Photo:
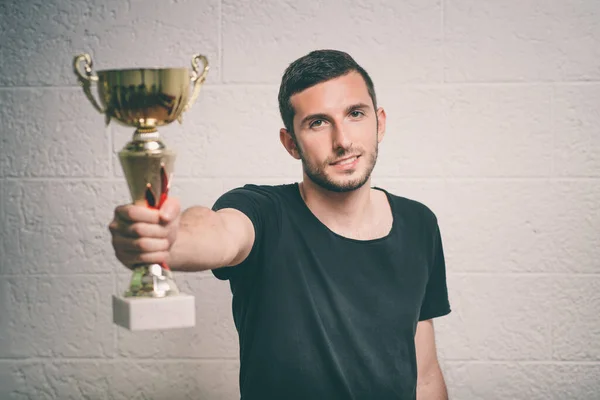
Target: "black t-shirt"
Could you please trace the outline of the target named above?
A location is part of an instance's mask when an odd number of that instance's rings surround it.
[[[242,400],[347,399],[383,400],[415,399],[417,372],[414,339],[417,322],[448,314],[450,310],[447,292],[443,249],[436,216],[421,203],[385,192],[393,212],[393,224],[388,236],[372,240],[356,240],[340,236],[329,229],[314,216],[301,197],[297,183],[278,186],[247,185],[224,194],[212,209],[234,208],[246,214],[255,226],[255,243],[248,258],[239,265],[212,270],[217,278],[230,281],[234,322],[239,334],[240,352],[240,388]]]

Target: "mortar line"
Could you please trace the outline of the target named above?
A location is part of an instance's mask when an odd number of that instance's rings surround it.
[[[114,287],[116,293],[118,293],[118,279],[125,277],[130,277],[130,271],[126,268],[122,266],[123,272],[120,272],[113,269],[108,272],[98,272],[76,273],[69,273],[69,272],[60,274],[54,273],[32,273],[28,274],[24,273],[18,274],[0,273],[0,278],[63,278],[74,277],[81,278],[98,277],[115,276],[117,286]],[[195,277],[201,279],[212,279],[213,277],[209,270],[205,270],[201,271],[196,271],[192,272],[184,271],[173,271],[176,276],[192,276],[189,274],[195,274]],[[118,264],[118,261],[114,262]]]
[[[558,174],[556,156],[557,158],[556,137],[556,120],[554,112],[555,106],[555,98],[556,86],[552,85],[550,88],[550,121],[551,143],[551,162],[550,171],[551,175],[556,177]],[[550,359],[554,359],[555,355],[554,327],[551,319],[547,322],[549,326],[548,332],[549,330]],[[572,274],[573,277],[577,274]]]
[[[113,332],[113,352],[112,359],[119,359],[118,342],[118,328],[113,322],[112,326]],[[113,288],[113,293],[118,295],[118,279],[117,279],[119,275],[114,268],[111,269]],[[111,304],[112,300],[111,298]],[[111,305],[112,310],[112,304]]]
[[[528,176],[521,177],[513,176],[493,176],[487,177],[483,176],[479,177],[461,177],[443,176],[422,177],[398,176],[378,176],[377,179],[380,180],[414,181],[423,181],[474,182],[487,182],[491,181],[502,182],[529,182],[533,181],[546,182],[561,182],[596,181],[600,180],[600,176],[578,176],[566,177],[538,176],[540,177]]]
[[[574,277],[581,278],[600,278],[600,273],[576,272],[514,272],[502,273],[488,272],[476,271],[470,272],[466,271],[458,272],[447,271],[449,276],[455,276],[459,277],[470,276],[495,277],[532,277],[530,278],[539,277],[551,277],[570,278]]]
[[[600,80],[576,81],[538,81],[530,80],[526,82],[520,81],[491,81],[469,82],[451,82],[445,81],[442,83],[422,83],[408,82],[400,83],[396,86],[406,88],[419,88],[442,89],[446,87],[452,88],[455,87],[498,87],[502,88],[509,87],[526,87],[549,86],[555,85],[560,86],[595,86],[600,85]],[[261,82],[239,81],[233,81],[231,82],[206,82],[203,86],[203,90],[209,90],[216,87],[252,87],[279,88],[279,82]],[[43,89],[70,89],[81,90],[79,86],[75,85],[53,85],[55,86],[46,85],[42,86],[38,85],[18,85],[14,86],[0,86],[0,91],[23,90],[31,90],[31,91]]]
[[[512,365],[516,364],[523,365],[555,365],[559,366],[570,365],[572,366],[579,365],[600,366],[600,361],[570,360],[559,361],[557,360],[504,360],[500,361],[484,360],[473,360],[445,359],[444,364],[459,364],[482,365]]]
[[[55,85],[24,85],[4,86],[0,86],[0,91],[23,90],[40,90],[51,89],[49,90],[57,89],[61,90],[66,89],[71,89],[81,91],[81,87],[77,84],[67,84],[69,85],[61,84]],[[223,86],[223,84],[218,83],[214,83],[205,82],[202,86],[202,91],[206,88],[218,86]],[[264,84],[264,82],[256,82],[256,84]],[[275,83],[268,83],[271,85],[275,86]],[[249,84],[254,84],[254,82],[249,82]]]
[[[91,362],[103,364],[112,364],[134,362],[148,364],[158,363],[163,364],[169,364],[184,363],[188,364],[201,363],[235,363],[239,362],[239,357],[235,356],[219,357],[180,357],[158,358],[149,358],[129,357],[125,359],[82,357],[78,358],[72,357],[6,357],[0,358],[0,363],[9,363],[20,362],[24,363],[47,362],[57,363],[66,362],[80,363]],[[443,359],[443,363],[450,365],[454,364],[485,365],[532,365],[545,366],[549,365],[562,366],[600,366],[600,361],[576,360],[471,360],[449,359]]]
[[[556,123],[556,119],[554,114],[555,104],[555,95],[556,87],[553,85],[551,85],[550,90],[550,122],[551,144],[551,148],[552,154],[551,161],[550,172],[552,176],[557,176],[558,174],[556,163],[556,129],[555,125]]]
[[[600,176],[541,176],[537,177],[533,176],[524,177],[510,176],[470,177],[432,176],[426,177],[396,176],[382,175],[376,177],[378,181],[389,183],[390,181],[399,182],[455,182],[476,183],[499,182],[546,182],[551,183],[588,182],[595,183],[600,181]],[[51,177],[5,177],[1,178],[8,182],[38,183],[43,182],[78,183],[88,182],[95,183],[124,183],[124,177],[60,177],[55,176]],[[196,177],[177,177],[177,183],[195,183],[209,181],[252,180],[254,179],[259,182],[273,181],[298,182],[297,177],[283,176],[261,176],[257,178],[253,176],[244,176],[232,175],[230,176],[208,175]]]
[[[111,177],[71,177],[50,176],[46,177],[5,177],[0,179],[12,182],[29,182],[33,183],[40,182],[60,182],[71,183],[90,182],[113,183],[126,183],[124,177],[115,176]],[[178,181],[184,181],[193,182],[205,180],[215,180],[227,179],[227,177],[213,176],[215,177],[186,177],[178,178]],[[238,178],[246,178],[244,177],[235,177]]]
[[[564,278],[600,278],[600,273],[578,272],[510,272],[501,273],[478,271],[464,271],[456,272],[448,271],[448,276],[465,277],[473,276],[484,277],[492,277],[496,278],[501,277],[526,277],[530,278],[541,277]],[[0,278],[68,278],[73,277],[80,278],[109,276],[114,277],[114,288],[116,294],[118,287],[118,279],[123,276],[127,275],[127,271],[121,272],[112,271],[108,272],[71,273],[58,274],[54,273],[11,274],[1,273]],[[212,275],[207,271],[184,272],[186,271],[174,271],[178,275],[197,274],[197,279],[213,279]]]
[[[114,178],[115,178],[115,172],[113,166],[113,151],[114,153],[113,146],[114,146],[112,134],[112,129],[111,125],[109,125],[105,127],[105,131],[108,137],[108,151],[107,149],[108,155],[108,173],[109,177]]]
[[[223,28],[223,18],[222,14],[223,4],[223,0],[219,0],[218,7],[218,11],[219,15],[218,20],[218,52],[219,56],[218,60],[219,72],[219,82],[220,84],[224,83],[223,57],[223,46],[222,42]]]
[[[109,358],[79,357],[55,357],[50,356],[46,357],[6,357],[0,358],[0,363],[5,362],[32,362],[69,362],[80,363],[91,362],[105,364],[112,364],[128,362],[153,363],[169,364],[182,362],[190,364],[199,362],[206,363],[233,362],[239,361],[239,357],[180,357],[158,358],[151,358],[129,357],[123,359]]]
[[[108,183],[106,182],[114,183],[118,181],[118,179],[113,177],[94,177],[90,176],[72,177],[48,176],[45,177],[42,176],[38,177],[6,177],[5,180],[12,182],[28,182],[32,183],[41,182],[61,182],[68,183],[91,182],[99,182]]]
[[[441,28],[441,42],[442,64],[442,84],[446,83],[447,67],[446,43],[445,36],[445,0],[441,0],[441,16],[440,20]]]
[[[38,357],[4,357],[0,358],[0,362],[12,362],[16,361],[27,362],[43,362],[47,361],[56,362],[98,362],[108,364],[112,364],[118,361],[124,361],[116,359],[104,357],[66,357],[62,356],[56,357],[51,356],[43,357],[36,356]],[[206,362],[238,361],[239,357],[235,356],[227,357],[159,357],[155,358],[147,357],[127,357],[125,361],[138,361],[151,363],[153,362],[164,363],[166,364],[177,361],[181,361],[191,363],[198,361]]]
[[[20,274],[16,274],[0,273],[0,278],[65,278],[74,277],[79,278],[100,277],[104,277],[111,276],[112,272],[100,272],[78,273],[65,273],[61,274],[51,273],[42,273]]]

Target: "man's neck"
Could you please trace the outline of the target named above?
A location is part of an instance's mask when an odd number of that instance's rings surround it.
[[[299,185],[300,193],[304,201],[308,207],[318,219],[331,229],[335,231],[352,231],[364,225],[364,222],[371,218],[373,213],[373,200],[371,195],[370,178],[361,188],[348,192],[339,193],[327,190],[317,185],[305,176],[303,181]]]

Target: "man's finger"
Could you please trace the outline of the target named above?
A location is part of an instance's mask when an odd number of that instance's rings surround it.
[[[147,237],[148,238],[166,238],[169,232],[164,226],[156,224],[140,223],[136,223],[130,225],[126,228],[125,235],[130,237],[137,238]]]
[[[135,238],[140,238],[144,237],[153,238],[167,238],[169,233],[166,227],[158,224],[136,223],[128,223],[118,220],[113,220],[109,225],[109,231],[115,236],[121,236],[134,239]]]
[[[130,222],[128,223],[137,222],[142,222],[152,224],[158,224],[160,221],[159,211],[142,206],[138,205],[130,204],[126,205],[120,206],[115,209],[115,217],[125,222]]]
[[[136,253],[134,252],[146,253],[168,251],[169,247],[169,243],[167,239],[151,238],[132,238],[120,236],[113,236],[113,246],[120,251]]]

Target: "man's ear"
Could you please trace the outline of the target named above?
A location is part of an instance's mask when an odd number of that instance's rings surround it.
[[[385,135],[386,123],[386,114],[384,109],[380,107],[380,108],[377,109],[378,129],[377,128],[378,143],[381,143],[382,140]]]
[[[280,140],[282,144],[286,150],[290,155],[296,159],[300,159],[300,155],[296,145],[296,143],[290,132],[284,128],[280,128]]]

